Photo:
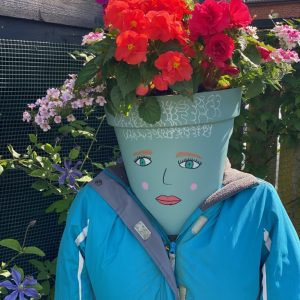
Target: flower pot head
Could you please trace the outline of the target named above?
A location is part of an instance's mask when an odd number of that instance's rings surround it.
[[[145,123],[138,115],[137,108],[133,108],[128,117],[118,115],[114,117],[108,114],[108,123],[114,126],[131,188],[137,197],[145,207],[163,227],[168,234],[178,234],[187,219],[198,206],[209,196],[221,187],[223,177],[225,160],[227,153],[229,139],[231,135],[233,126],[233,118],[239,114],[240,102],[240,89],[227,90],[201,93],[195,94],[192,99],[178,95],[174,96],[164,96],[158,97],[162,112],[161,120],[153,125]],[[150,98],[143,101],[151,101]]]

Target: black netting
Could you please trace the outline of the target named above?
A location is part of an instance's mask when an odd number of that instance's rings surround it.
[[[29,143],[28,134],[36,132],[32,126],[22,121],[22,113],[26,109],[26,105],[45,95],[47,88],[60,86],[69,74],[78,72],[82,62],[73,60],[67,53],[80,48],[78,45],[0,39],[0,155],[6,158],[10,158],[7,148],[8,143],[12,145],[18,153],[26,153],[26,147]],[[15,238],[21,242],[25,232],[26,227],[31,220],[37,220],[36,225],[30,229],[27,245],[34,245],[43,249],[49,259],[56,257],[63,226],[57,226],[57,214],[45,214],[45,209],[58,198],[46,198],[30,187],[35,178],[28,177],[24,172],[17,170],[9,170],[0,177],[0,240],[6,238]],[[110,161],[113,157],[112,148],[116,143],[113,130],[104,124],[98,142],[93,146],[90,157],[97,162]],[[50,132],[44,134],[38,129],[38,134],[41,141],[54,142],[55,136]],[[5,261],[12,256],[13,252],[0,247],[0,261]],[[16,262],[31,272],[33,270],[25,263],[29,258],[24,256]],[[74,145],[72,139],[64,141],[65,149],[65,155]],[[89,144],[83,139],[81,144],[83,151],[87,151]],[[97,119],[92,117],[88,122],[96,128]]]

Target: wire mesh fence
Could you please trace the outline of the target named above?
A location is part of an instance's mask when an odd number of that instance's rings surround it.
[[[26,105],[45,95],[46,90],[50,87],[56,87],[62,85],[68,74],[77,73],[83,62],[72,59],[68,53],[81,48],[77,45],[28,41],[0,39],[0,154],[4,157],[10,157],[6,145],[11,144],[18,153],[26,153],[26,147],[29,143],[28,134],[35,133],[32,126],[22,121],[22,114],[25,109]],[[64,225],[57,226],[57,214],[45,214],[45,209],[55,200],[51,197],[45,198],[39,192],[30,187],[34,179],[19,170],[9,170],[0,177],[0,240],[6,238],[14,238],[22,242],[26,227],[31,220],[37,220],[36,224],[30,231],[26,244],[40,247],[47,255],[48,259],[55,258]],[[112,149],[116,142],[113,130],[105,124],[100,137],[90,153],[92,160],[100,162],[112,160]],[[39,140],[49,142],[54,141],[56,137],[50,132],[44,134],[39,130]],[[0,247],[0,261],[5,261],[15,253]],[[23,256],[17,263],[30,270],[32,269],[26,264],[28,258]],[[66,155],[73,145],[71,139],[64,141]],[[89,124],[96,128],[98,120],[94,117],[89,119]],[[89,145],[84,141],[80,145],[85,152]]]

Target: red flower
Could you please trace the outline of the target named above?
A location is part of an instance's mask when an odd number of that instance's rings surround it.
[[[123,60],[129,64],[137,64],[143,61],[147,61],[146,55],[148,43],[148,39],[146,35],[137,33],[133,31],[125,31],[118,35],[116,41],[117,47],[115,57],[117,61]]]
[[[136,88],[136,94],[139,96],[143,96],[147,94],[149,90],[149,87],[147,85],[141,84]]]
[[[168,82],[165,80],[164,79],[162,75],[155,75],[153,79],[153,83],[156,89],[160,91],[164,91],[168,90]]]
[[[238,68],[234,65],[233,64],[229,65],[223,62],[218,62],[214,64],[217,66],[221,73],[221,75],[226,75],[235,76],[239,74],[240,72],[239,68]]]
[[[192,39],[196,39],[200,36],[204,37],[207,36],[222,32],[224,29],[229,28],[230,24],[230,20],[229,7],[228,3],[223,1],[216,2],[215,0],[207,0],[202,4],[196,4],[193,12],[191,20],[189,22],[189,26],[191,34]]]
[[[242,0],[231,0],[230,5],[230,13],[231,25],[234,27],[245,27],[249,25],[252,21],[252,17],[251,16],[248,8],[246,4],[244,4]]]
[[[150,25],[147,33],[148,33],[149,38],[153,40],[161,40],[162,42],[166,42],[174,38],[174,31],[171,25],[174,21],[173,22],[174,18],[167,12],[165,11],[161,11],[157,12],[155,11],[151,11],[146,15],[150,21]]]
[[[169,51],[162,54],[156,59],[154,63],[157,69],[159,69],[162,73],[163,80],[168,82],[169,84],[173,84],[178,81],[190,80],[193,70],[190,64],[189,59],[179,52]]]
[[[169,1],[163,0],[148,0],[142,2],[140,8],[141,9],[145,12],[154,11],[166,11],[170,14],[174,16],[175,16],[176,20],[182,20],[183,16],[184,15],[190,13],[190,11],[185,1],[183,0],[167,0]]]
[[[257,46],[257,48],[261,56],[264,61],[269,61],[271,60],[270,55],[273,52],[261,46]]]
[[[136,9],[132,10],[128,9],[124,11],[123,23],[120,29],[122,31],[130,30],[134,31],[138,33],[145,33],[145,31],[148,26],[148,20],[145,16],[144,12],[142,10]]]
[[[124,1],[109,1],[108,5],[105,10],[104,19],[105,24],[108,28],[111,24],[112,27],[119,29],[122,27],[123,23],[124,14],[124,10],[128,9],[128,4]]]
[[[207,39],[205,48],[204,53],[208,56],[214,61],[219,62],[223,62],[232,57],[233,52],[234,48],[234,42],[232,38],[227,35],[222,33],[219,33]]]

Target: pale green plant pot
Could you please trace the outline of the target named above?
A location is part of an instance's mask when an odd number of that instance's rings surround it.
[[[113,116],[107,112],[107,122],[114,127],[131,188],[137,197],[145,207],[163,227],[168,234],[178,234],[183,228],[185,222],[197,207],[212,193],[221,188],[228,148],[229,140],[233,130],[234,118],[239,115],[240,111],[241,90],[238,88],[225,90],[197,93],[193,95],[193,99],[179,95],[161,96],[157,97],[162,110],[161,120],[154,124],[148,124],[139,117],[137,106],[131,110],[128,117],[121,115]]]

